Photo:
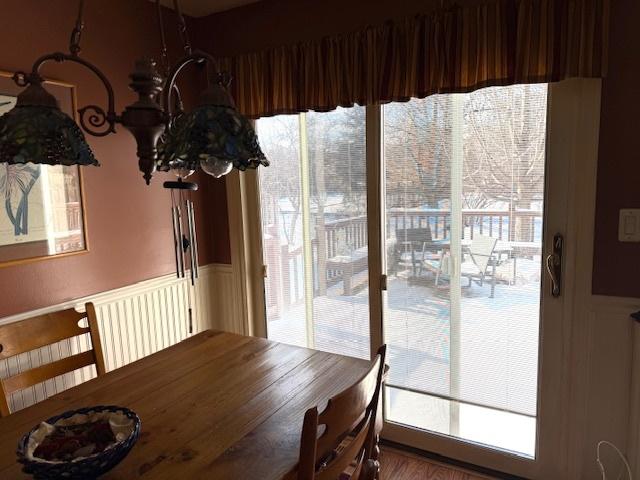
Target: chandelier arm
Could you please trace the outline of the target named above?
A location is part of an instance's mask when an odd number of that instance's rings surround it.
[[[57,52],[56,53],[48,54],[37,59],[32,68],[31,81],[42,81],[39,71],[43,64],[49,61],[54,61],[60,63],[66,61],[77,63],[87,68],[95,74],[101,81],[107,93],[107,112],[102,107],[95,105],[90,105],[78,110],[80,117],[80,122],[82,127],[85,131],[93,136],[102,137],[115,132],[115,125],[119,120],[115,110],[115,97],[113,88],[107,78],[96,66],[76,55]],[[106,125],[107,129],[98,130]]]
[[[184,111],[184,104],[183,102],[181,93],[177,85],[178,84],[174,84],[172,89],[173,91],[172,93],[174,97],[173,100],[173,104],[174,108],[177,110],[177,114]]]
[[[183,57],[172,69],[167,76],[165,87],[162,93],[162,105],[164,106],[166,113],[167,125],[169,128],[173,115],[173,108],[170,101],[170,95],[175,86],[177,78],[184,67],[192,63],[200,64],[206,62],[213,64],[213,65],[219,75],[218,63],[215,58],[206,52],[197,51],[194,53]]]

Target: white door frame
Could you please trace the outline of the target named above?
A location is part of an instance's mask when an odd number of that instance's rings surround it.
[[[235,295],[233,301],[235,305],[234,311],[242,313],[239,318],[227,323],[235,325],[234,332],[254,336],[266,338],[267,334],[264,289],[264,277],[266,273],[263,265],[262,236],[258,175],[255,170],[240,172],[235,169],[225,178],[229,219],[229,233],[234,289]]]
[[[569,432],[576,431],[571,426],[572,379],[574,371],[573,353],[574,300],[591,290],[591,272],[584,271],[582,259],[584,245],[592,242],[593,229],[583,228],[568,214],[577,208],[591,210],[586,216],[593,217],[594,188],[588,189],[584,185],[595,185],[599,120],[600,82],[593,80],[570,80],[549,85],[545,217],[543,258],[550,254],[554,234],[561,233],[565,238],[562,295],[559,299],[550,298],[548,276],[543,272],[542,286],[545,297],[541,323],[541,346],[539,363],[538,434],[536,461],[438,434],[434,434],[387,422],[383,431],[384,438],[473,464],[533,479],[558,479],[581,478],[569,475]],[[554,202],[554,198],[564,198],[568,201],[560,203]]]
[[[540,361],[562,366],[553,375],[541,377],[546,379],[539,396],[539,417],[548,419],[540,424],[539,435],[547,440],[537,453],[542,462],[534,462],[449,438],[387,423],[383,431],[384,438],[489,468],[535,479],[580,479],[593,478],[590,466],[593,462],[586,424],[593,413],[585,396],[589,394],[589,372],[579,368],[593,342],[588,330],[579,325],[581,319],[575,317],[585,310],[585,302],[591,302],[591,277],[593,230],[600,108],[600,80],[573,79],[549,85],[548,162],[565,162],[563,173],[547,175],[548,193],[553,189],[567,192],[567,204],[558,206],[546,201],[545,208],[555,210],[547,218],[545,228],[545,256],[549,253],[552,236],[559,231],[565,236],[563,298],[545,303],[544,324],[540,326],[545,336]],[[238,295],[234,300],[241,308],[242,318],[237,319],[237,332],[266,337],[262,248],[258,182],[255,172],[234,173],[226,178],[234,282]],[[381,251],[385,231],[382,219],[383,184],[381,122],[381,108],[377,105],[367,106],[367,166],[370,264],[369,268],[371,353],[374,353],[383,340],[383,315],[385,255],[372,255]],[[581,215],[559,214],[563,208]],[[548,292],[548,280],[545,274],[542,287]]]

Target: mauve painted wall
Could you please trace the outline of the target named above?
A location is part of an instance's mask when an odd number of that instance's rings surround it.
[[[640,155],[637,148],[638,118],[640,107],[640,69],[639,65],[640,37],[637,24],[640,19],[640,0],[616,0],[611,2],[611,33],[609,73],[603,84],[597,197],[593,287],[593,294],[640,297],[640,244],[617,242],[618,209],[623,208],[640,208]],[[380,24],[387,19],[404,17],[425,11],[440,4],[439,0],[392,2],[385,0],[327,0],[320,2],[313,0],[267,0],[248,6],[195,20],[197,45],[217,55],[228,55],[259,50],[280,45],[358,30],[368,25]]]
[[[160,186],[167,174],[156,174],[149,188],[145,184],[138,169],[133,138],[122,127],[118,127],[118,134],[99,139],[87,137],[102,166],[98,168],[88,167],[83,169],[90,253],[20,265],[0,268],[0,317],[22,312],[130,284],[174,271],[169,193]],[[154,5],[144,0],[90,0],[86,5],[82,56],[98,65],[114,85],[118,112],[136,97],[128,88],[128,75],[138,57],[158,55],[159,45]],[[2,0],[0,15],[0,70],[28,70],[38,56],[56,50],[66,51],[70,31],[74,22],[77,2],[70,0]],[[214,225],[224,224],[223,236],[227,234],[226,213],[208,214],[209,197],[216,198],[217,193],[224,185],[206,177],[201,183],[203,188],[196,196],[199,233],[200,263],[205,264],[217,261],[229,262],[228,245],[213,249],[211,238]],[[97,80],[80,67],[71,64],[45,66],[42,73],[46,76],[76,84],[79,106],[95,103],[105,106],[105,94]],[[178,52],[176,30],[172,25],[168,36],[174,52]]]
[[[638,147],[640,100],[640,34],[638,27],[640,20],[640,2],[636,0],[616,0],[611,2],[611,22],[608,77],[603,80],[597,196],[594,244],[593,293],[598,294],[640,298],[640,243],[624,243],[618,241],[618,221],[620,208],[640,208],[640,151]]]

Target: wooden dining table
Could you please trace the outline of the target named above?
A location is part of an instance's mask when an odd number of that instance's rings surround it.
[[[196,479],[295,479],[295,469],[298,459],[301,428],[305,411],[312,406],[325,404],[328,399],[353,383],[368,370],[369,361],[282,344],[264,339],[208,330],[178,344],[51,397],[44,401],[0,419],[0,479],[28,478],[16,460],[15,450],[21,436],[43,420],[67,410],[94,405],[116,405],[130,408],[140,416],[142,425],[140,437],[130,453],[120,464],[101,478],[108,479]]]

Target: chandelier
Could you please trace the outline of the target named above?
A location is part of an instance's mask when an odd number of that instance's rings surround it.
[[[229,93],[230,79],[228,75],[220,71],[214,57],[204,52],[192,51],[186,32],[186,25],[177,0],[173,0],[186,53],[173,67],[169,67],[160,12],[161,8],[157,0],[166,77],[159,75],[154,59],[137,60],[131,79],[130,87],[139,97],[120,114],[115,111],[114,91],[108,79],[98,67],[80,57],[80,42],[84,25],[83,20],[84,0],[80,0],[78,14],[71,36],[68,53],[57,52],[44,55],[35,61],[30,73],[18,72],[12,77],[18,86],[26,87],[18,96],[16,106],[0,118],[0,162],[11,164],[29,163],[56,165],[99,165],[81,130],[95,137],[103,137],[116,132],[116,125],[120,124],[128,130],[136,139],[139,168],[148,185],[156,168],[163,171],[174,170],[181,179],[199,168],[216,177],[227,174],[233,167],[243,170],[269,164],[259,146],[255,132],[250,122],[238,112]],[[44,80],[40,73],[41,66],[50,61],[57,62],[72,62],[88,68],[102,82],[107,94],[106,109],[96,105],[88,105],[78,110],[81,129],[72,118],[61,111],[56,99],[42,85]],[[215,74],[201,95],[196,108],[188,113],[183,112],[176,81],[183,68],[192,63],[213,67]],[[174,99],[178,109],[172,106]]]

